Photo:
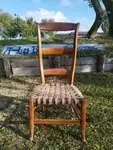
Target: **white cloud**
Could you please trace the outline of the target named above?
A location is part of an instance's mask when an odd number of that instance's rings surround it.
[[[49,19],[52,18],[56,21],[62,22],[65,21],[69,21],[67,19],[61,11],[51,11],[41,8],[38,10],[37,10],[29,11],[31,10],[27,11],[27,12],[24,17],[24,18],[27,17],[33,17],[35,21],[36,20],[38,22],[40,22],[42,19],[47,18]]]
[[[60,6],[61,5],[65,6],[69,6],[73,3],[69,0],[61,0]]]
[[[41,20],[46,18],[48,19],[52,18],[56,21],[61,22],[76,22],[74,23],[80,22],[80,30],[78,31],[88,31],[91,27],[92,25],[94,20],[93,19],[91,20],[87,19],[89,18],[83,17],[79,17],[74,20],[75,21],[70,20],[67,18],[66,17],[61,11],[51,11],[41,8],[37,10],[31,10],[27,11],[25,15],[20,17],[23,19],[25,19],[27,17],[33,17],[35,21],[40,22],[41,22]],[[101,28],[99,28],[98,32],[102,32]]]

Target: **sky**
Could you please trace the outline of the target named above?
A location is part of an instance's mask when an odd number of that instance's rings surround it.
[[[95,18],[95,13],[93,9],[88,6],[88,2],[83,0],[0,0],[0,9],[1,9],[5,12],[7,12],[13,15],[16,14],[20,16],[20,17],[24,19],[26,17],[33,17],[34,19],[35,20],[39,22],[42,20],[40,19],[49,18],[47,19],[52,18],[56,21],[61,22],[80,22],[80,31],[88,31],[90,28]],[[101,31],[101,29],[98,30]]]

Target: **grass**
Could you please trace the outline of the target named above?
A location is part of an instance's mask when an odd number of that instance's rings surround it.
[[[86,129],[87,145],[83,145],[81,141],[79,126],[77,125],[37,125],[35,128],[34,142],[30,142],[28,138],[29,138],[28,118],[27,109],[27,100],[26,96],[28,92],[32,85],[40,82],[40,77],[15,77],[7,79],[2,77],[0,80],[0,98],[1,104],[5,104],[1,108],[0,117],[0,150],[112,150],[113,148],[113,100],[113,73],[80,73],[76,75],[76,84],[81,90],[85,96],[87,100],[87,125]],[[67,118],[69,117],[73,117],[70,112],[66,108],[58,106],[58,108],[47,107],[44,114],[40,114],[44,117],[52,116],[56,117],[63,117]],[[52,82],[54,80],[51,78],[47,78],[48,82]]]

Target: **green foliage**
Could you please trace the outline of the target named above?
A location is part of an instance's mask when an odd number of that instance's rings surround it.
[[[4,39],[11,38],[15,38],[19,36],[20,37],[24,38],[35,37],[36,35],[36,31],[35,22],[32,17],[28,18],[27,18],[24,20],[18,16],[16,15],[14,16],[16,17],[14,17],[7,13],[0,13],[0,34]]]
[[[5,39],[14,38],[18,37],[23,38],[33,39],[33,37],[36,37],[36,27],[35,22],[32,17],[26,18],[25,19],[25,20],[16,15],[14,16],[9,15],[11,14],[1,12],[0,15],[0,36]],[[55,33],[51,31],[47,31],[46,33],[42,32],[42,37],[44,37],[47,33],[51,39],[52,38],[55,36]],[[42,22],[54,22],[54,20],[52,19],[42,19],[41,23]]]
[[[23,29],[25,28],[26,30],[25,25],[26,22],[21,19],[22,18],[16,17],[18,18],[13,19],[9,27],[8,26],[6,30],[5,31],[5,32],[8,37],[16,38],[18,35],[23,33]]]
[[[18,36],[25,38],[28,37],[32,37],[36,36],[35,28],[35,24],[33,18],[28,18],[25,20],[24,20],[19,17],[14,18],[11,22],[10,25],[6,27],[3,33],[8,37],[12,38],[16,38]]]
[[[10,25],[13,19],[13,18],[10,14],[2,12],[0,14],[0,36],[5,37],[3,38],[7,38],[7,33],[6,35],[7,30],[6,32],[7,29]]]
[[[6,13],[2,13],[4,12],[0,13],[0,28],[4,28],[10,25],[11,22],[13,18],[10,14]]]
[[[30,18],[26,18],[27,27],[27,31],[26,38],[27,36],[30,37],[36,37],[36,27],[35,22],[32,17],[28,17]]]

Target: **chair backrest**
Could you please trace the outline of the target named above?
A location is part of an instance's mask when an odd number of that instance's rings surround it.
[[[75,69],[76,65],[76,58],[78,42],[78,32],[80,24],[78,23],[74,23],[58,22],[55,22],[51,23],[36,23],[37,29],[38,43],[39,59],[40,69],[41,77],[41,81],[43,85],[45,82],[45,76],[48,75],[68,75],[69,77],[69,84],[73,84],[74,80]],[[67,31],[74,30],[74,34],[73,41],[74,39],[73,46],[72,48],[55,47],[47,48],[42,48],[41,35],[41,30],[52,31]],[[70,71],[63,68],[58,68],[44,69],[43,62],[43,56],[48,55],[64,55],[62,54],[67,55],[72,55],[72,63]]]

